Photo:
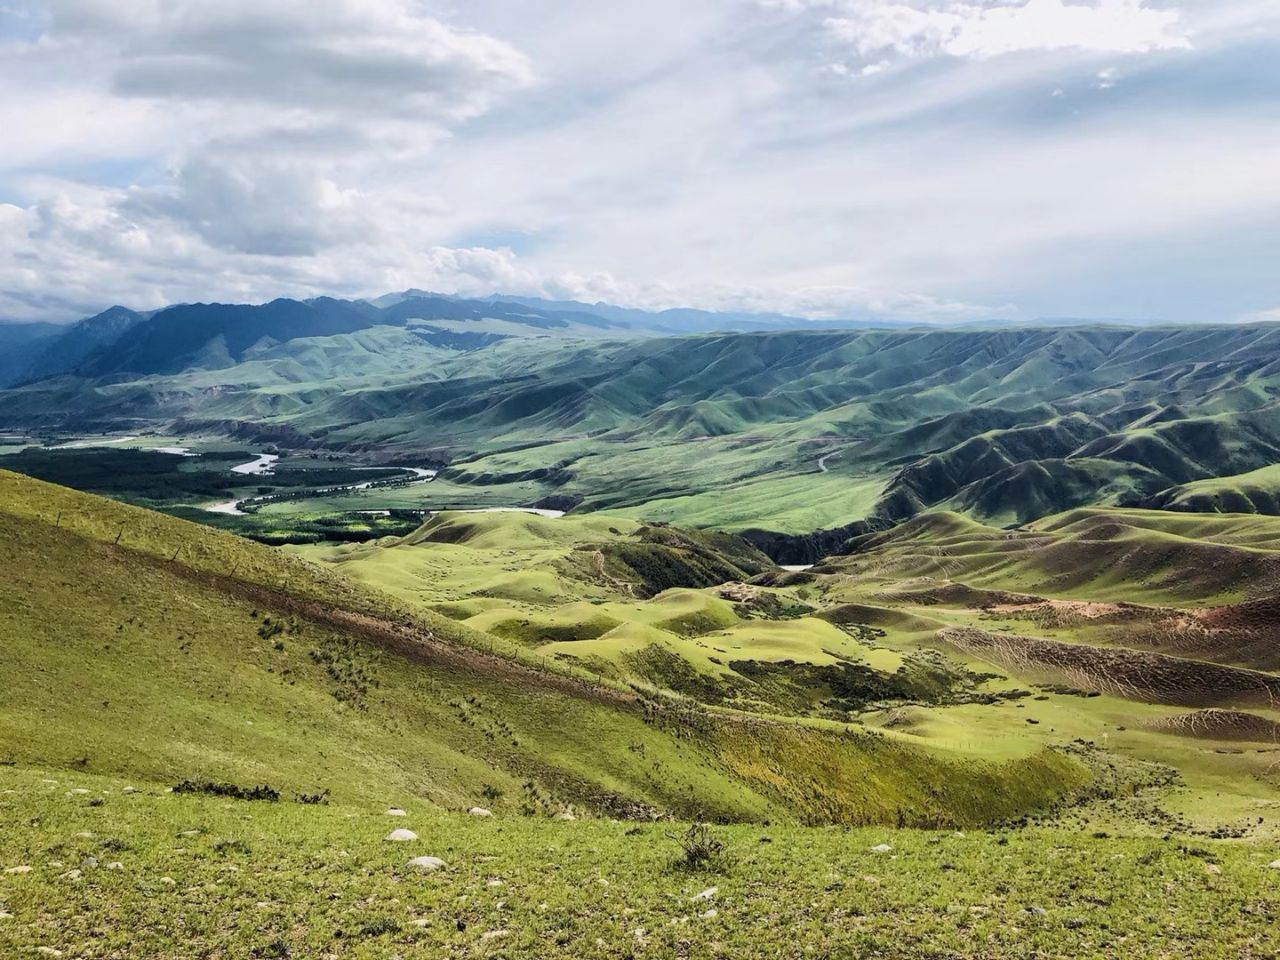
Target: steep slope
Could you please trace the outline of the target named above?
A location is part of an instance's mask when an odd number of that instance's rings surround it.
[[[1084,785],[1088,773],[1076,761],[1048,750],[1000,763],[964,763],[875,734],[849,734],[738,719],[580,679],[569,669],[553,672],[522,662],[515,649],[423,610],[408,610],[373,590],[238,538],[13,475],[0,472],[0,577],[7,602],[0,612],[0,720],[6,761],[137,777],[160,783],[205,778],[369,801],[412,796],[446,807],[468,806],[490,792],[502,809],[552,812],[569,807],[624,816],[703,812],[726,819],[796,818],[853,822],[973,823],[1016,814]]]

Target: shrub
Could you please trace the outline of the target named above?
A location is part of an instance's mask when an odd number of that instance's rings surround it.
[[[702,870],[711,868],[718,864],[724,853],[724,843],[712,835],[708,824],[695,820],[682,834],[667,833],[668,838],[677,842],[681,849],[681,857],[678,862],[683,868],[691,870]]]

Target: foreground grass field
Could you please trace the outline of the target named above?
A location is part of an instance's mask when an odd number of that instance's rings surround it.
[[[1262,958],[1275,956],[1274,924],[1280,917],[1280,877],[1274,849],[1220,842],[1106,837],[1058,829],[976,832],[738,826],[710,829],[725,851],[696,871],[681,862],[677,825],[466,816],[410,804],[404,817],[387,816],[385,803],[310,805],[211,798],[145,785],[63,771],[3,767],[0,789],[0,956],[104,957],[474,957],[905,958]],[[421,855],[438,857],[445,865],[429,872],[408,864]],[[384,839],[392,829],[409,829],[418,839],[398,843]]]

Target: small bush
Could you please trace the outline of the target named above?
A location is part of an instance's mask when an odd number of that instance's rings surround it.
[[[695,821],[681,834],[667,834],[668,838],[677,842],[681,849],[681,856],[678,862],[683,868],[691,870],[702,870],[709,869],[717,865],[723,857],[725,847],[723,842],[713,836],[708,825],[700,821]]]
[[[328,805],[330,790],[326,789],[320,793],[310,794],[294,794],[294,802],[306,805]]]
[[[201,782],[185,780],[173,787],[173,793],[199,793],[235,799],[275,802],[281,798],[279,792],[266,785],[245,788],[234,784],[205,781]]]
[[[397,932],[401,929],[398,922],[389,918],[380,918],[361,927],[359,932],[363,936],[374,937]]]

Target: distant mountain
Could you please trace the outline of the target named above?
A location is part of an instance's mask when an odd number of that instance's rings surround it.
[[[72,326],[58,328],[53,336],[41,341],[41,349],[12,370],[4,382],[8,385],[15,383],[36,381],[74,370],[96,352],[116,342],[129,330],[146,319],[147,314],[139,313],[122,306],[114,306],[98,314],[80,321]]]
[[[330,337],[381,326],[405,327],[428,345],[456,351],[476,350],[507,338],[624,339],[713,331],[744,332],[816,327],[811,321],[774,314],[719,313],[689,309],[654,312],[608,305],[501,296],[470,299],[412,289],[367,301],[320,298],[304,301],[281,298],[262,305],[203,303],[177,305],[145,314],[118,305],[69,327],[46,330],[23,350],[9,349],[10,356],[0,371],[0,387],[67,374],[93,379],[172,374],[192,369],[212,370],[230,367],[294,340]]]
[[[36,359],[68,329],[60,325],[44,323],[0,323],[0,386],[6,386],[17,381]]]

